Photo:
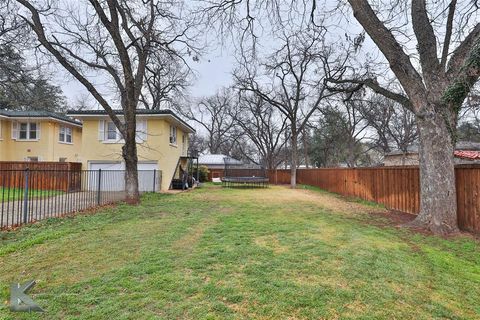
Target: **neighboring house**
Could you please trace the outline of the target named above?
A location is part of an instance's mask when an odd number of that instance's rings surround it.
[[[188,135],[196,131],[170,110],[137,110],[137,140],[138,170],[158,170],[161,175],[161,190],[169,189],[172,179],[179,178],[180,166],[185,167],[187,162]],[[86,111],[68,111],[68,115],[81,121],[83,125],[81,150],[79,160],[82,164],[83,169],[94,170],[125,170],[125,165],[121,154],[124,141],[119,132],[104,110],[90,110]],[[115,110],[122,121],[121,110]],[[139,184],[142,185],[142,175],[139,173]]]
[[[480,164],[480,143],[478,143],[467,141],[459,141],[456,145],[454,153],[454,158],[455,164]],[[419,163],[418,146],[412,146],[407,148],[407,152],[403,152],[398,150],[389,153],[384,156],[384,166],[401,166],[418,165]]]
[[[200,155],[198,161],[199,165],[202,165],[207,167],[210,169],[224,169],[225,167],[225,159],[227,159],[228,163],[233,166],[238,165],[236,166],[241,166],[243,165],[242,161],[238,160],[222,154],[208,154],[204,155]]]
[[[206,166],[209,170],[208,179],[212,181],[212,178],[222,178],[224,173],[225,165],[225,158],[228,162],[230,167],[236,167],[234,166],[243,167],[243,162],[238,160],[222,154],[208,154],[199,156],[198,161],[199,166]]]
[[[62,114],[52,112],[40,111],[20,111],[0,110],[0,161],[44,161],[67,162],[74,162],[79,161],[80,148],[81,146],[82,124]]]

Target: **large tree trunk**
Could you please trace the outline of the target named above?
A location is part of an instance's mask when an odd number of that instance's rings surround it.
[[[138,168],[137,166],[138,162],[136,140],[136,129],[135,125],[126,125],[126,132],[124,135],[125,143],[122,148],[122,155],[124,159],[126,167],[125,177],[125,181],[126,197],[125,201],[130,204],[138,204],[140,200],[139,198],[138,179]],[[135,118],[132,123],[135,124]]]
[[[458,232],[456,197],[454,162],[454,143],[445,121],[446,119],[440,113],[432,111],[427,114],[417,118],[417,122],[419,133],[420,146],[419,150],[421,199],[420,212],[416,219],[412,223],[413,226],[417,226],[428,229],[437,234],[446,234]]]
[[[291,142],[292,143],[291,148],[292,148],[291,153],[291,161],[290,165],[291,177],[291,188],[294,189],[296,188],[296,178],[298,162],[298,142],[297,140],[298,138],[296,133],[292,133]]]

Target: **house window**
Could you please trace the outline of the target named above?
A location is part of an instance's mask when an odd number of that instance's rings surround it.
[[[23,122],[19,123],[15,123],[14,126],[14,138],[20,140],[37,140],[39,136],[39,126],[37,123],[33,122]]]
[[[67,160],[67,158],[65,157],[61,157],[60,159],[59,157],[59,162],[66,162]]]
[[[171,144],[175,144],[176,146],[177,142],[177,129],[176,127],[171,125],[170,128],[170,142]]]
[[[106,122],[106,140],[117,140],[117,135],[118,137],[117,130],[117,129],[114,123],[112,122]]]
[[[29,156],[31,157],[27,157],[27,161],[33,162],[37,162],[39,161],[39,157],[33,156]]]
[[[72,143],[72,128],[70,127],[60,126],[59,135],[59,141],[65,143]]]

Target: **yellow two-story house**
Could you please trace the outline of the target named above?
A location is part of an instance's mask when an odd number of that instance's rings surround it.
[[[187,160],[189,134],[196,131],[170,110],[143,110],[137,110],[137,138],[138,170],[149,170],[148,175],[153,170],[157,170],[161,178],[159,188],[163,190],[168,190],[175,175],[179,176],[179,165],[185,167]],[[67,115],[81,122],[83,126],[81,143],[78,159],[82,164],[83,169],[90,170],[124,170],[125,166],[121,152],[124,141],[119,131],[104,110],[86,110],[82,111],[69,111]],[[139,177],[140,190],[143,182],[150,179],[142,179],[141,171]],[[123,117],[121,110],[115,110],[121,121]]]
[[[62,114],[53,112],[39,111],[22,111],[0,110],[0,161],[33,161],[76,162],[80,160],[80,152],[82,136],[82,124]]]

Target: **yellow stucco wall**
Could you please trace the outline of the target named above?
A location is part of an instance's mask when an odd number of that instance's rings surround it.
[[[9,151],[6,147],[6,130],[5,128],[7,124],[5,119],[0,118],[0,161],[4,161],[8,158],[9,154],[8,155]]]
[[[169,141],[170,131],[170,124],[165,118],[141,117],[137,117],[139,121],[143,120],[147,120],[147,136],[146,141],[137,144],[138,158],[139,162],[158,162],[157,169],[162,171],[162,177],[161,190],[168,190],[180,156],[185,155],[188,148],[188,138],[184,149],[182,146],[182,135],[185,133],[179,128],[177,128],[177,146],[171,145]],[[121,150],[123,143],[113,143],[99,140],[98,136],[100,120],[107,120],[107,118],[83,118],[82,142],[82,146],[79,157],[84,169],[89,169],[89,162],[96,161],[122,161]]]
[[[69,126],[66,124],[61,124],[55,121],[43,120],[31,120],[40,124],[40,136],[38,140],[32,141],[13,140],[11,131],[12,121],[3,119],[2,122],[2,141],[0,141],[0,161],[23,161],[28,157],[39,157],[39,161],[59,161],[60,158],[66,158],[66,161],[73,162],[79,161],[78,155],[81,147],[82,133],[81,128],[73,127],[73,142],[69,144],[59,142],[59,129],[61,125]]]

